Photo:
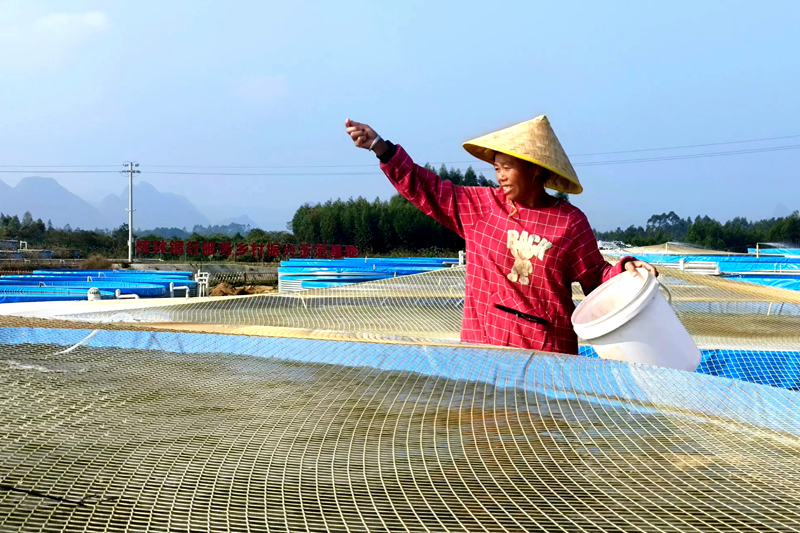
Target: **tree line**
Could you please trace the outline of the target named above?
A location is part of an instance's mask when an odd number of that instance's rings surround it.
[[[96,253],[112,258],[126,258],[128,253],[128,225],[124,224],[113,230],[90,230],[72,229],[68,224],[62,228],[54,227],[52,223],[33,218],[30,212],[26,212],[21,219],[16,215],[5,215],[0,212],[0,240],[27,241],[29,249],[47,249],[53,251],[53,258],[58,259],[86,258],[91,254]],[[231,224],[223,226],[194,226],[192,234],[175,228],[159,228],[152,230],[136,232],[135,237],[153,241],[164,239],[180,239],[184,240],[246,243],[269,242],[284,244],[297,244],[298,242],[289,231],[265,231],[257,228],[253,229],[240,224]],[[249,261],[256,259],[248,257],[240,260]],[[190,259],[202,260],[201,255]]]
[[[433,255],[452,254],[464,249],[464,241],[453,232],[424,214],[398,193],[387,200],[339,199],[313,205],[306,204],[298,208],[289,226],[291,231],[267,231],[236,225],[203,228],[197,225],[191,234],[171,228],[138,233],[135,237],[148,240],[173,239],[240,243],[319,244],[353,244],[363,253],[374,255]],[[755,221],[740,217],[721,223],[707,216],[682,218],[673,211],[650,217],[645,225],[607,231],[594,231],[598,240],[617,241],[634,246],[654,245],[670,241],[687,243],[710,249],[743,252],[757,243],[780,243],[791,246],[800,246],[800,214],[796,211],[789,216]],[[113,230],[73,230],[68,226],[58,228],[26,213],[22,218],[0,214],[0,240],[25,240],[31,248],[53,249],[55,258],[87,257],[92,252],[115,258],[127,257],[128,229],[126,223]],[[442,166],[436,173],[442,178],[458,185],[497,186],[494,182],[477,173],[471,168],[464,172]],[[257,260],[248,256],[237,260],[248,261]],[[203,260],[202,256],[188,258],[196,261]],[[164,259],[179,259],[166,255]]]
[[[721,223],[707,216],[684,219],[672,212],[651,216],[644,227],[632,225],[626,229],[619,228],[615,230],[602,232],[594,230],[596,237],[601,240],[622,242],[634,246],[643,246],[659,244],[670,241],[687,243],[715,250],[735,252],[747,252],[747,248],[755,247],[755,243],[781,243],[795,246],[800,244],[800,214],[797,210],[789,216],[753,221],[740,217]]]
[[[201,239],[211,240],[211,237],[219,237],[215,240],[220,240],[224,237],[231,238],[237,235],[246,235],[251,231],[256,229],[247,224],[233,223],[222,225],[210,225],[206,226],[198,225],[194,225],[192,229],[172,227],[157,227],[149,230],[139,231],[143,235],[147,235],[160,237],[164,239],[172,239],[195,240],[193,237],[198,235],[202,237]]]
[[[464,240],[423,213],[400,194],[395,194],[386,202],[377,198],[371,202],[364,198],[343,200],[339,199],[313,205],[305,204],[298,209],[291,222],[292,232],[300,242],[331,244],[343,242],[352,243],[364,252],[379,255],[440,255],[444,253],[453,253],[464,249]],[[442,165],[438,171],[426,163],[425,168],[438,174],[441,179],[450,181],[457,185],[498,187],[496,183],[477,173],[470,166],[465,172]]]
[[[4,215],[0,212],[0,240],[13,240],[26,241],[31,249],[36,248],[53,250],[53,258],[61,259],[84,258],[94,251],[109,256],[123,257],[127,255],[128,228],[127,223],[112,231],[88,230],[72,230],[68,224],[63,228],[54,227],[50,221],[44,223],[41,218],[34,220],[30,212],[26,212],[21,219],[16,215]]]

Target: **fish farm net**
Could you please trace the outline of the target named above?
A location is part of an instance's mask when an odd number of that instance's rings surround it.
[[[582,344],[580,357],[458,343],[466,274],[462,266],[440,271],[344,287],[254,296],[15,305],[13,314],[0,315],[0,531],[565,531],[800,531],[800,296],[796,292],[664,268],[661,277],[677,314],[703,352],[701,366],[692,373],[598,359],[591,348]]]

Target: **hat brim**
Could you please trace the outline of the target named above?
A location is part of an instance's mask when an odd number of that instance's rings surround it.
[[[494,164],[494,158],[497,153],[502,153],[540,166],[547,169],[551,172],[550,178],[545,182],[544,186],[553,190],[570,194],[579,194],[583,192],[583,188],[580,183],[570,177],[565,175],[560,171],[533,158],[502,148],[496,147],[486,144],[480,145],[470,142],[466,142],[462,145],[468,153],[477,158],[490,164]]]

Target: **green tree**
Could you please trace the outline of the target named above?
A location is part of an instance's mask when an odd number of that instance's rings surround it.
[[[479,184],[477,175],[470,165],[464,174],[463,185],[466,186],[478,186]]]
[[[770,241],[775,242],[795,243],[800,242],[800,212],[795,211],[789,216],[779,220],[771,227],[769,234]]]
[[[26,211],[23,216],[22,222],[21,223],[21,227],[24,228],[28,228],[32,226],[34,222],[34,220],[30,211]]]
[[[112,231],[111,237],[114,241],[115,245],[118,249],[126,249],[128,241],[128,224],[124,223],[116,229]]]

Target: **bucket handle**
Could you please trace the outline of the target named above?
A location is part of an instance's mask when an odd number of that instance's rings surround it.
[[[671,307],[672,305],[672,297],[671,293],[667,287],[657,278],[656,277],[656,281],[660,288],[667,292],[668,302]]]

